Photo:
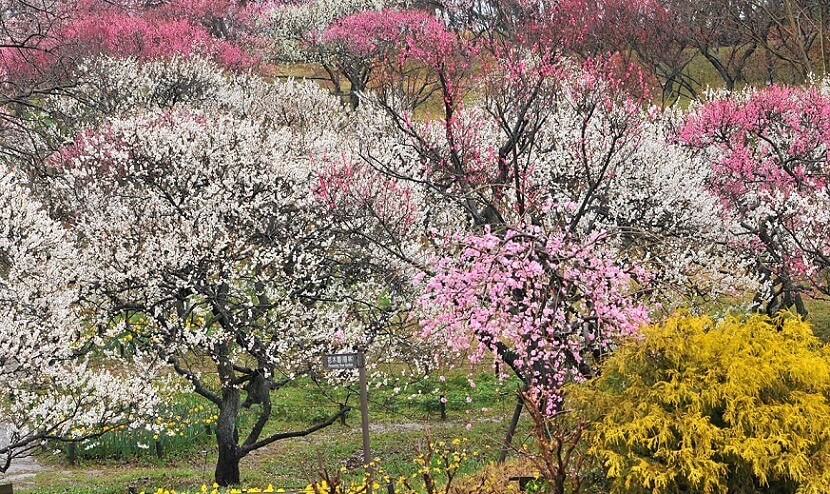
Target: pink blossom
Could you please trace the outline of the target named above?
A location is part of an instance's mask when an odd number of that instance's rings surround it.
[[[0,49],[0,71],[18,78],[25,78],[59,70],[69,65],[68,60],[101,54],[148,59],[167,58],[177,55],[200,55],[212,58],[226,67],[236,69],[253,67],[258,61],[236,42],[224,36],[227,30],[217,28],[220,24],[244,18],[245,7],[230,0],[172,0],[157,6],[108,3],[98,0],[78,0],[61,4],[60,20],[40,43],[38,50]]]
[[[507,230],[503,238],[492,233],[460,237],[460,254],[437,260],[438,271],[426,281],[421,305],[429,314],[420,323],[431,334],[445,339],[447,346],[456,351],[472,351],[470,358],[474,361],[489,353],[511,367],[526,383],[548,412],[553,412],[558,405],[560,388],[567,380],[580,379],[584,376],[583,362],[608,351],[618,338],[635,334],[640,325],[648,320],[647,308],[632,301],[629,294],[634,279],[602,244],[602,236],[595,236],[579,241],[565,234],[546,234],[534,226],[520,230]]]
[[[772,283],[781,285],[780,293],[793,295],[802,289],[796,287],[800,283],[826,294],[829,290],[822,274],[830,267],[827,256],[830,239],[830,221],[827,216],[830,139],[830,99],[815,87],[797,88],[775,85],[737,97],[717,100],[703,106],[686,119],[678,135],[679,141],[710,153],[712,174],[710,186],[722,201],[726,213],[736,219],[743,231],[730,242],[731,247],[749,252],[760,262],[759,273]]]

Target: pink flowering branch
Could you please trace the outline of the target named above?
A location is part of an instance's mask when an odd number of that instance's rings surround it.
[[[727,212],[738,220],[742,230],[733,242],[735,247],[752,253],[756,259],[756,269],[771,285],[771,292],[762,295],[768,299],[767,310],[771,312],[794,305],[804,314],[801,293],[830,295],[825,276],[830,265],[830,221],[825,213],[828,196],[830,137],[830,99],[814,87],[796,88],[776,85],[749,93],[740,98],[716,100],[705,105],[687,119],[678,136],[681,142],[710,154],[712,172],[711,187],[721,200]]]
[[[530,227],[523,231],[507,230],[502,237],[488,231],[481,235],[456,236],[457,254],[437,259],[434,274],[422,280],[425,292],[420,302],[427,314],[420,322],[424,337],[442,339],[452,350],[468,352],[474,362],[491,355],[500,363],[510,368],[525,383],[539,408],[550,414],[556,411],[561,401],[561,388],[567,382],[581,379],[593,373],[593,367],[621,337],[632,335],[649,318],[646,308],[633,301],[631,296],[635,280],[646,281],[645,272],[620,265],[602,244],[602,235],[594,235],[580,242],[570,235],[546,234],[537,228]]]
[[[139,6],[115,4],[98,0],[80,0],[61,5],[48,37],[41,40],[37,51],[25,50],[15,46],[0,46],[0,72],[16,79],[29,79],[47,73],[56,73],[67,70],[78,58],[102,54],[143,59],[169,58],[176,55],[199,55],[212,58],[227,68],[239,69],[252,67],[259,61],[236,41],[243,38],[242,27],[231,29],[230,20],[246,20],[245,7],[230,1],[216,0],[176,0],[156,6]]]

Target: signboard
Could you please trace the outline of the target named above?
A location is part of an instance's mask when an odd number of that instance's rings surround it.
[[[362,353],[348,353],[346,354],[339,354],[325,355],[323,361],[324,368],[331,370],[347,370],[361,368],[365,367],[365,360]]]
[[[323,367],[329,370],[344,370],[359,369],[359,375],[360,393],[361,409],[361,422],[364,464],[368,469],[371,461],[369,433],[368,400],[367,381],[365,369],[365,356],[363,352],[356,353],[336,354],[325,355],[323,358]]]

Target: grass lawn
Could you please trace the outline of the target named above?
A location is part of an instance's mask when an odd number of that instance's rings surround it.
[[[473,474],[495,459],[513,404],[514,381],[500,383],[490,372],[477,372],[474,388],[470,386],[465,372],[458,371],[442,382],[435,377],[418,381],[396,391],[390,385],[370,389],[370,406],[372,453],[392,477],[411,474],[418,467],[411,461],[425,441],[427,430],[432,441],[466,438],[467,450],[479,452],[477,458],[466,464],[462,473]],[[181,396],[174,420],[184,422],[191,418],[192,424],[182,429],[183,435],[162,438],[163,458],[156,457],[151,437],[122,432],[110,434],[92,448],[77,448],[78,462],[74,467],[68,464],[65,451],[41,457],[39,462],[47,468],[32,477],[15,482],[15,491],[34,494],[67,493],[124,494],[130,486],[153,493],[158,487],[197,490],[204,484],[210,486],[216,457],[214,438],[206,431],[201,420],[215,412],[196,395]],[[345,426],[339,423],[309,436],[277,442],[253,453],[241,461],[243,484],[250,487],[300,488],[316,477],[319,459],[330,472],[345,470],[344,478],[362,476],[360,418],[358,409],[350,413]],[[324,401],[318,389],[308,381],[300,381],[297,385],[272,392],[274,404],[270,431],[302,429],[334,410],[334,405]],[[830,341],[830,302],[810,300],[807,305],[815,332],[824,341]],[[527,421],[523,420],[513,446],[531,442]],[[441,393],[447,397],[447,421],[439,420],[439,400]],[[243,433],[253,419],[252,413],[242,417]],[[136,442],[150,443],[149,449],[137,449]]]
[[[805,303],[808,313],[808,319],[811,323],[815,333],[823,342],[830,342],[830,302],[826,301],[812,300],[808,299]]]
[[[372,456],[379,457],[386,471],[394,477],[413,473],[418,467],[411,461],[426,440],[427,431],[432,441],[449,441],[455,438],[465,438],[468,451],[477,451],[477,458],[467,463],[463,472],[471,474],[496,458],[498,448],[505,431],[505,421],[512,411],[514,382],[499,383],[489,372],[476,375],[476,388],[471,388],[465,375],[450,376],[442,384],[435,378],[413,384],[398,393],[386,388],[370,389],[370,409]],[[204,484],[210,486],[216,457],[214,438],[198,425],[185,431],[185,436],[162,437],[164,458],[156,457],[153,447],[142,449],[135,448],[135,442],[149,442],[145,436],[136,439],[131,432],[115,432],[92,448],[78,447],[78,464],[69,466],[65,451],[41,457],[40,463],[47,467],[45,471],[15,483],[15,491],[41,494],[62,492],[108,494],[124,494],[129,486],[150,492],[160,487],[197,490]],[[361,430],[359,410],[352,410],[345,426],[339,423],[309,436],[277,442],[252,453],[241,462],[243,484],[252,487],[304,487],[318,473],[318,457],[325,468],[332,472],[345,470],[344,477],[362,476]],[[274,391],[273,429],[291,430],[306,427],[333,406],[321,403],[319,395],[309,382],[301,382],[298,386]],[[447,398],[447,421],[439,420],[439,387]],[[199,398],[187,394],[181,398],[182,410],[198,408]],[[523,422],[514,444],[529,440],[528,425]],[[244,416],[243,423],[253,419]]]
[[[155,491],[157,487],[197,490],[204,484],[211,486],[213,465],[216,457],[215,448],[211,444],[202,452],[172,457],[168,460],[158,460],[150,455],[126,461],[105,460],[101,463],[83,462],[75,467],[69,467],[53,458],[50,466],[56,469],[42,472],[15,485],[15,492],[44,493],[70,492],[74,493],[123,494],[131,484],[139,490]],[[345,467],[347,476],[361,476],[361,439],[359,421],[344,427],[338,424],[326,430],[308,437],[284,441],[255,452],[241,461],[243,484],[253,487],[264,487],[270,484],[282,488],[304,487],[317,473],[317,454],[321,457],[325,467],[333,472]],[[380,458],[387,472],[395,477],[412,473],[418,467],[410,461],[418,447],[424,440],[424,428],[429,427],[432,439],[450,441],[456,437],[465,436],[473,449],[481,452],[483,460],[469,463],[466,473],[473,473],[496,456],[497,440],[504,433],[501,422],[484,422],[476,424],[468,431],[463,423],[454,422],[406,424],[376,423],[372,431],[372,455]]]

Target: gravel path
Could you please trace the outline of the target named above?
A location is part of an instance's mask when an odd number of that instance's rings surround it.
[[[38,472],[46,470],[44,466],[38,463],[32,455],[26,457],[16,458],[12,463],[9,470],[4,474],[0,474],[0,483],[15,482],[34,476]],[[9,436],[7,429],[4,424],[0,424],[0,446],[4,446],[8,444]]]

